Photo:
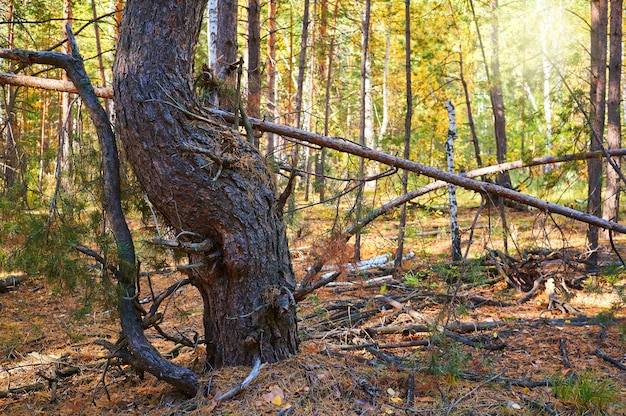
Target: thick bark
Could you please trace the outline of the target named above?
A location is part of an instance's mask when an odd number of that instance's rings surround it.
[[[608,71],[609,71],[607,108],[607,146],[609,150],[621,147],[621,122],[620,107],[621,85],[622,45],[622,20],[623,4],[622,0],[611,0],[609,53],[610,52]],[[603,219],[618,221],[620,186],[618,173],[607,161],[605,199],[602,214]],[[621,164],[619,157],[614,157],[613,161],[619,168]],[[603,238],[609,238],[608,232],[603,231]]]
[[[200,29],[205,2],[188,2],[181,5],[174,0],[164,0],[156,2],[131,0],[126,5],[114,69],[114,85],[119,133],[128,157],[141,184],[151,201],[179,232],[184,232],[190,241],[212,240],[212,252],[190,254],[190,263],[203,265],[190,271],[190,279],[200,292],[204,302],[204,323],[207,348],[207,364],[214,367],[229,365],[252,364],[256,357],[271,363],[297,353],[295,307],[290,297],[293,277],[282,216],[275,206],[275,190],[269,170],[260,154],[235,132],[201,117],[191,116],[191,112],[199,112],[192,88],[193,56]]]
[[[590,82],[591,120],[590,151],[598,150],[603,148],[603,141],[605,121],[606,68],[607,28],[607,15],[608,9],[607,0],[591,0],[591,44],[590,48],[591,60],[591,78]],[[591,159],[588,163],[588,213],[595,216],[601,216],[602,164],[600,160]],[[587,237],[591,254],[590,253],[588,271],[597,271],[598,227],[590,226],[587,233]]]

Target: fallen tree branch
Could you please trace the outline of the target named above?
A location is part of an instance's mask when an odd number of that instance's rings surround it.
[[[421,332],[426,333],[433,330],[432,326],[428,325],[405,325],[401,326],[395,325],[389,326],[372,327],[364,329],[371,335],[380,334],[395,334],[400,333],[404,334],[417,333]],[[500,326],[506,325],[506,321],[499,321],[495,322],[466,322],[452,323],[443,328],[448,330],[465,333],[496,328]]]
[[[487,194],[511,200],[534,207],[545,212],[551,212],[603,228],[626,234],[626,226],[557,204],[552,203],[491,183],[483,182],[459,175],[446,172],[405,159],[368,148],[346,140],[341,140],[262,120],[250,118],[251,122],[256,129],[293,138],[379,162],[393,167],[400,168],[465,188],[483,194]],[[232,114],[215,109],[208,109],[209,112],[230,122],[234,118]]]
[[[603,352],[598,348],[593,352],[597,355],[597,356],[601,358],[615,366],[620,369],[626,371],[626,365],[620,362],[620,361],[609,356]]]
[[[328,276],[318,280],[310,285],[300,287],[292,293],[296,302],[300,302],[302,300],[310,293],[311,293],[317,289],[324,286],[329,283],[335,281],[337,277],[341,275],[341,272],[337,271],[328,274]]]
[[[235,396],[245,390],[258,375],[262,367],[261,360],[258,356],[255,360],[254,365],[251,371],[247,377],[240,383],[236,387],[221,395],[215,398],[215,401],[218,402],[226,400]]]
[[[259,119],[250,118],[251,127],[265,132],[269,132],[373,160],[396,168],[400,168],[442,181],[441,185],[437,182],[428,185],[432,190],[444,187],[449,183],[483,194],[489,194],[511,200],[534,207],[544,212],[551,212],[606,229],[626,234],[626,226],[560,205],[548,202],[492,183],[482,182],[470,178],[491,173],[488,169],[492,169],[494,173],[526,166],[532,166],[521,161],[511,162],[498,167],[488,167],[466,173],[465,176],[446,172],[405,159],[368,148],[344,139],[333,138]],[[0,77],[0,83],[7,83],[63,91],[75,92],[70,83],[54,80],[45,80],[35,77],[12,77],[10,73],[8,77]],[[610,156],[626,155],[626,149],[617,149],[613,151],[599,152],[591,152],[561,157],[556,156],[536,159],[534,163],[538,165],[570,160],[580,160],[603,157],[606,153]],[[58,61],[52,62],[40,56],[45,53],[30,52],[28,56],[22,51],[0,49],[0,57],[18,60],[29,63],[46,63],[59,66]],[[234,120],[234,114],[215,109],[207,108],[208,112],[229,122]],[[101,97],[108,98],[112,96],[108,91],[100,91]],[[29,78],[39,79],[37,83]],[[32,82],[31,86],[25,81]],[[417,195],[407,199],[414,199]]]
[[[44,390],[46,387],[45,383],[36,383],[19,387],[11,388],[4,391],[0,391],[0,398],[6,398],[13,394],[21,394],[31,392]]]
[[[0,293],[5,293],[15,289],[15,286],[24,281],[27,280],[28,275],[22,274],[24,275],[11,275],[5,278],[0,280]]]

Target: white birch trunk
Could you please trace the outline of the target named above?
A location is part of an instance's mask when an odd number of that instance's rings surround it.
[[[452,244],[452,261],[458,261],[462,260],[460,233],[458,224],[457,211],[456,187],[452,184],[448,185],[450,208],[451,238]],[[449,100],[445,104],[448,111],[449,119],[449,125],[448,134],[446,142],[446,149],[448,172],[454,175],[454,155],[453,144],[454,140],[457,136],[456,129],[456,122],[455,109],[453,105]]]

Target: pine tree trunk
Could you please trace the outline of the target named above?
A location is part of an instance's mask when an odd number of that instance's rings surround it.
[[[15,98],[15,87],[8,85],[5,104],[5,118],[7,122],[5,130],[4,144],[0,156],[4,157],[2,166],[4,183],[6,190],[12,188],[15,183],[16,173],[18,165],[15,140],[17,127],[17,121],[14,110]],[[14,20],[14,4],[11,0],[8,5],[7,27],[8,27],[7,39],[9,48],[14,48],[14,42],[15,29]],[[10,62],[8,70],[11,71],[14,63]]]
[[[591,62],[590,96],[591,106],[591,124],[590,151],[602,149],[602,145],[605,122],[606,67],[607,29],[607,15],[608,11],[607,0],[591,0],[591,44],[590,48]],[[601,212],[602,164],[601,160],[588,160],[588,211],[591,215],[600,216]],[[598,247],[598,227],[590,226],[587,233],[587,237],[591,254],[588,263],[588,271],[597,271]]]
[[[277,29],[276,17],[277,9],[277,0],[269,0],[268,15],[267,21],[268,23],[267,48],[267,90],[266,111],[270,120],[274,120],[276,113],[276,76],[277,72],[276,67],[276,41],[277,37],[276,33]],[[276,145],[275,140],[275,135],[272,133],[266,133],[266,154],[269,160],[275,160],[278,158],[274,154]]]
[[[411,19],[410,0],[405,0],[405,42],[406,46],[405,53],[405,82],[406,88],[405,92],[406,102],[406,107],[404,133],[404,158],[409,160],[412,118],[413,112],[411,54],[411,34],[410,25]],[[403,250],[407,212],[406,211],[406,202],[401,205],[398,234],[398,243],[394,264],[397,269],[402,266]],[[404,170],[401,177],[402,185],[402,193],[406,194],[408,190],[408,171]]]
[[[69,189],[71,172],[70,169],[70,159],[72,148],[72,143],[73,121],[71,111],[71,95],[68,93],[62,93],[61,106],[59,117],[59,128],[58,132],[59,146],[61,149],[61,183],[64,188]],[[73,13],[73,2],[70,0],[64,0],[63,4],[64,24],[64,37],[67,38],[67,34],[65,28],[67,23],[71,24]],[[65,42],[63,49],[64,53],[71,54],[69,42]],[[65,71],[63,72],[62,79],[67,81],[69,79]]]
[[[363,32],[362,37],[361,74],[360,103],[359,143],[363,146],[367,146],[367,141],[374,129],[368,129],[370,120],[368,113],[368,101],[371,109],[371,100],[368,100],[368,87],[370,87],[368,80],[368,55],[370,31],[371,0],[366,0],[365,5],[362,22],[362,28]],[[361,183],[358,188],[355,204],[355,221],[357,224],[360,220],[365,184]],[[354,260],[358,262],[361,258],[361,235],[360,230],[356,233],[355,242]],[[365,167],[365,159],[360,157],[359,164],[359,177],[363,178],[366,172]]]
[[[293,275],[282,216],[275,204],[275,187],[265,161],[254,148],[230,129],[191,115],[199,112],[193,90],[193,57],[206,1],[181,3],[174,0],[149,1],[129,0],[126,5],[114,68],[114,86],[119,135],[133,169],[150,200],[177,231],[189,241],[208,241],[213,246],[209,251],[189,254],[189,262],[198,266],[190,271],[190,279],[203,298],[205,339],[207,344],[207,364],[213,367],[229,365],[251,365],[256,358],[271,362],[286,358],[297,352],[298,345],[295,309],[290,293],[293,287]]]
[[[490,6],[492,11],[491,40],[492,45],[490,66],[491,74],[490,86],[489,90],[493,111],[497,162],[502,164],[506,160],[507,146],[506,127],[505,110],[502,89],[502,83],[500,74],[499,51],[499,38],[498,21],[496,17],[498,6],[497,0],[491,0]],[[498,185],[510,188],[512,187],[510,176],[507,171],[498,175]]]
[[[609,47],[610,55],[608,68],[609,72],[607,108],[607,143],[609,149],[616,149],[621,147],[621,119],[620,112],[622,49],[622,20],[623,4],[622,0],[612,0],[610,13],[610,43]],[[618,222],[620,186],[618,174],[607,160],[605,198],[602,215],[604,219]],[[619,168],[621,164],[619,157],[613,157],[613,161]],[[609,238],[608,231],[603,230],[603,238]]]
[[[248,115],[254,117],[260,117],[261,78],[260,57],[260,4],[259,0],[249,0],[248,7],[248,84],[247,110]]]

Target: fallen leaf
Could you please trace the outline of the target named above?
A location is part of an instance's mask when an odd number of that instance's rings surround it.
[[[262,397],[267,403],[271,403],[275,405],[280,406],[284,399],[284,392],[278,385],[273,385],[269,388],[269,392],[263,395]]]
[[[435,399],[431,397],[425,396],[426,397],[421,397],[415,398],[416,401],[424,403],[431,403],[435,402]]]

